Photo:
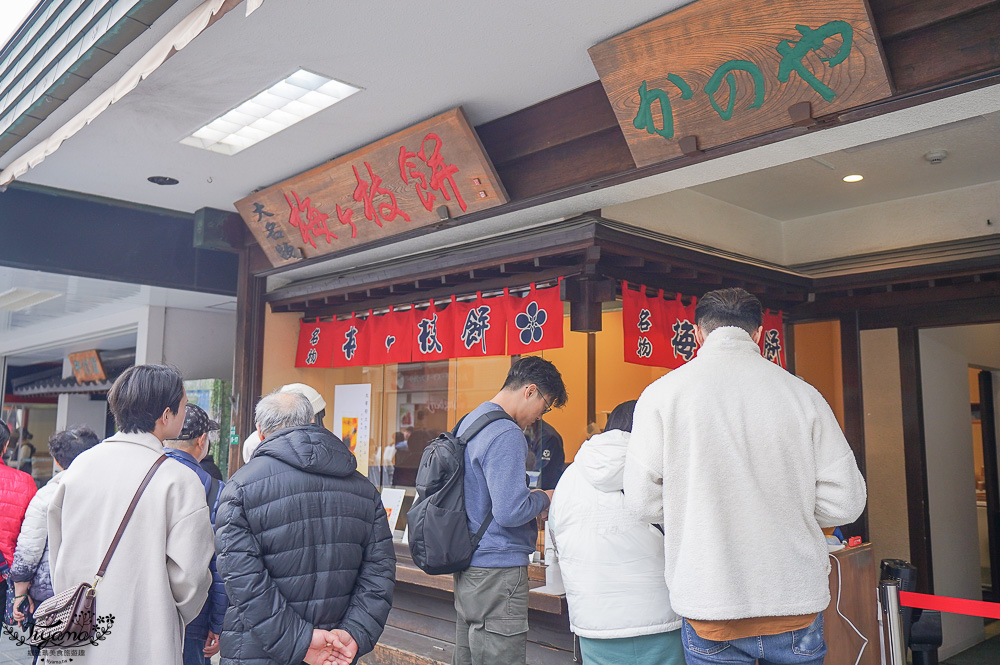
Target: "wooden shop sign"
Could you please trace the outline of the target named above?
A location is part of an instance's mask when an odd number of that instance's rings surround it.
[[[818,117],[888,97],[892,91],[866,0],[835,0],[820,3],[813,0],[700,0],[588,49],[638,167],[793,125],[809,126]]]
[[[98,350],[89,350],[81,352],[72,353],[68,356],[74,375],[78,384],[82,384],[88,382],[98,382],[103,381],[107,378]]]
[[[478,137],[459,107],[242,199],[234,204],[274,267],[340,251],[347,248],[506,203],[508,197]]]

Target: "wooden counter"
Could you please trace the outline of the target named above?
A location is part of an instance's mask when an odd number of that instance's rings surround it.
[[[843,585],[839,609],[869,641],[859,665],[880,665],[880,648],[876,599],[877,575],[873,549],[869,543],[857,547],[836,552],[833,556],[839,561],[843,579]],[[824,629],[828,650],[824,665],[854,665],[863,641],[837,612],[836,607],[839,582],[837,564],[832,562],[830,578],[831,604],[824,613]]]
[[[406,546],[396,544],[397,582],[393,606],[385,632],[375,650],[359,661],[368,665],[440,665],[450,663],[455,639],[455,615],[453,603],[453,581],[450,575],[432,576],[425,574],[413,564]],[[573,665],[573,636],[570,632],[565,596],[555,596],[538,592],[544,578],[544,566],[529,566],[529,602],[528,665]],[[879,665],[879,642],[875,600],[876,576],[873,550],[868,544],[833,554],[839,560],[844,582],[839,609],[871,640],[859,665]],[[837,566],[833,564],[830,580],[832,603],[824,614],[825,635],[828,646],[826,665],[854,665],[862,641],[835,609],[839,582]]]

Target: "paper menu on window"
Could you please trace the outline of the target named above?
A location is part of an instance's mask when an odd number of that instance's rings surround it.
[[[358,471],[363,474],[367,474],[369,450],[372,392],[372,384],[348,384],[335,386],[334,398],[333,419],[329,430],[342,439],[357,459]]]

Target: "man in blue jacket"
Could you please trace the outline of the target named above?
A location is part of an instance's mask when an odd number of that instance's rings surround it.
[[[527,490],[524,465],[529,447],[523,432],[554,407],[563,407],[568,398],[560,373],[552,363],[538,357],[527,356],[514,363],[501,390],[493,399],[478,406],[460,423],[459,435],[480,416],[490,411],[503,410],[515,421],[503,419],[490,423],[468,443],[465,453],[464,491],[469,531],[476,534],[492,508],[493,518],[472,558],[470,568],[454,574],[454,589],[457,624],[453,665],[511,665],[525,663],[528,625],[528,587],[527,564],[536,547],[537,536],[536,517],[548,509],[553,491]]]
[[[220,430],[219,424],[209,418],[208,414],[199,406],[188,402],[183,427],[178,439],[164,441],[165,454],[190,468],[199,478],[205,488],[206,500],[210,509],[210,517],[214,528],[218,506],[224,482],[214,478],[199,465],[209,451],[208,432]],[[206,603],[198,616],[186,627],[183,654],[183,665],[207,665],[212,657],[219,651],[219,637],[222,631],[224,617],[228,602],[223,582],[216,568],[216,558],[214,553],[209,565],[213,580]]]

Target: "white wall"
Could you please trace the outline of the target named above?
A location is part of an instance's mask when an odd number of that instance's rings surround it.
[[[920,354],[933,567],[935,594],[976,600],[981,597],[973,461],[968,368],[970,364],[985,365],[1000,359],[1000,325],[985,325],[924,330],[920,331]],[[943,659],[982,640],[984,636],[982,619],[951,614],[942,614],[945,642],[939,655]]]
[[[902,414],[901,392],[897,330],[893,328],[861,331],[862,386],[864,410],[864,427],[870,537],[877,561],[887,558],[912,559],[910,550]]]
[[[211,378],[231,380],[233,375],[236,331],[236,314],[227,312],[210,312],[171,308],[165,308],[162,348],[162,361],[178,368],[186,380]]]
[[[103,400],[92,401],[89,395],[65,394],[58,396],[58,409],[56,421],[56,431],[61,431],[73,426],[82,425],[87,425],[96,433],[99,439],[103,439],[110,433],[106,433],[106,424],[107,402]]]
[[[917,245],[1000,233],[1000,182],[992,182],[931,194],[847,209],[780,223],[784,244],[784,264],[788,265]],[[986,219],[992,219],[993,225],[987,225]]]
[[[784,257],[781,224],[773,219],[691,190],[678,190],[672,192],[602,209],[601,213],[604,217],[685,239],[772,262],[781,263]]]

